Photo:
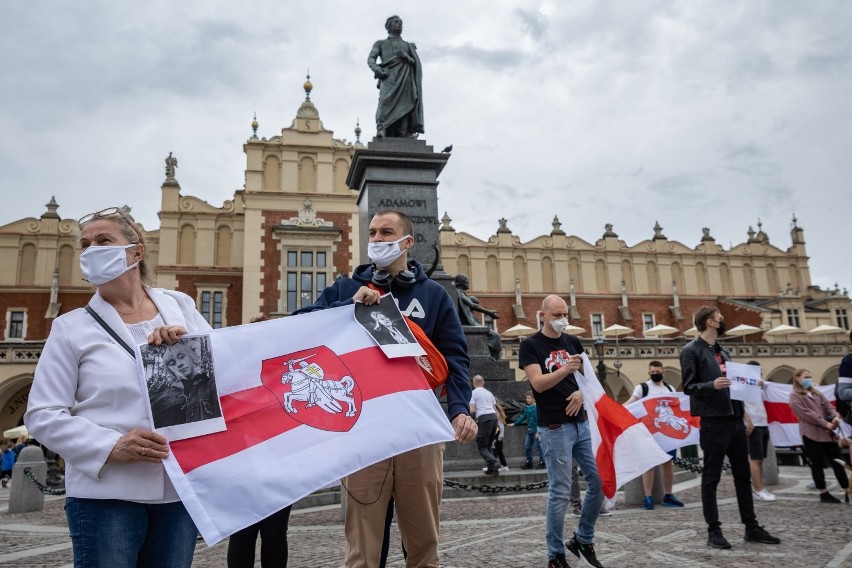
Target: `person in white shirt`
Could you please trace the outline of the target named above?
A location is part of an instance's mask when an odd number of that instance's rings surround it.
[[[636,386],[632,395],[624,404],[628,404],[650,395],[666,394],[675,390],[664,381],[663,364],[659,361],[650,361],[648,371],[650,377],[647,381]],[[671,460],[661,465],[663,476],[664,495],[662,503],[663,507],[683,507],[684,505],[678,498],[673,495],[673,465]],[[653,490],[655,467],[642,474],[644,493],[644,508],[651,511],[654,507]],[[676,457],[676,450],[669,452],[672,458]]]
[[[481,375],[475,375],[473,379],[473,388],[470,404],[470,413],[476,417],[478,429],[476,440],[478,451],[486,463],[485,475],[499,475],[500,462],[491,451],[497,430],[498,419],[495,407],[496,401],[492,393],[484,388],[485,380]]]
[[[762,400],[756,403],[744,401],[744,421],[748,438],[748,444],[753,492],[755,499],[771,502],[776,500],[776,496],[763,486],[763,463],[768,454],[768,447],[770,442],[766,409]],[[748,361],[748,365],[760,366],[757,361]]]

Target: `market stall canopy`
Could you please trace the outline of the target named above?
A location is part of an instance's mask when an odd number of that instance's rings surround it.
[[[727,330],[725,334],[727,336],[736,336],[734,337],[744,336],[756,333],[763,332],[760,328],[746,324],[740,324],[731,329]]]
[[[530,335],[536,333],[537,330],[531,327],[522,324],[518,324],[505,330],[501,335],[511,337],[517,337]]]
[[[783,335],[801,333],[805,332],[801,328],[785,324],[782,324],[764,332],[765,335]]]
[[[644,331],[644,335],[654,337],[658,336],[667,335],[678,332],[678,329],[667,325],[659,324]]]
[[[580,335],[586,332],[584,328],[571,325],[570,325],[565,329],[565,333],[567,333],[571,335]]]
[[[845,329],[835,326],[822,324],[806,332],[811,335],[823,335],[839,333],[846,333]]]
[[[606,328],[601,332],[601,336],[606,337],[620,337],[634,333],[633,329],[618,324],[614,324]]]
[[[698,336],[700,333],[695,326],[694,326],[683,332],[683,335],[693,337]]]
[[[14,439],[24,437],[30,437],[26,426],[22,425],[8,430],[3,431],[3,437],[5,438]]]

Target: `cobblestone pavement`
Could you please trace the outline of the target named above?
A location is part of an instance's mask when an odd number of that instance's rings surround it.
[[[819,504],[816,492],[805,488],[811,480],[808,468],[781,466],[781,484],[772,488],[779,497],[774,503],[755,502],[760,523],[783,540],[779,546],[744,543],[730,475],[723,476],[719,494],[723,531],[734,548],[726,552],[706,547],[706,532],[701,512],[698,479],[679,483],[674,490],[688,506],[682,509],[657,507],[653,512],[619,503],[613,515],[598,520],[596,544],[599,559],[607,567],[654,567],[675,566],[679,568],[744,567],[852,567],[852,506]],[[440,555],[444,568],[479,567],[544,568],[547,559],[544,541],[545,494],[505,495],[446,500],[442,507]],[[0,564],[21,567],[64,567],[72,564],[71,546],[64,517],[62,498],[48,497],[43,512],[10,515],[7,511],[8,488],[0,491]],[[290,567],[341,567],[344,549],[340,508],[335,506],[293,512],[290,527]],[[224,567],[227,543],[223,542],[210,548],[199,542],[193,567]],[[394,525],[389,566],[405,566],[400,552],[399,534]],[[571,535],[577,519],[566,517],[566,537]],[[572,566],[581,565],[568,554]],[[835,484],[833,493],[842,497]]]

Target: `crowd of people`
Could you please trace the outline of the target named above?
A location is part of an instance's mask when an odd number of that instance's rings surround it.
[[[76,566],[191,566],[198,531],[163,468],[170,447],[150,419],[152,409],[170,424],[219,415],[206,396],[212,382],[199,367],[196,353],[179,342],[185,334],[211,330],[192,298],[182,293],[152,287],[146,259],[148,245],[129,213],[112,207],[79,219],[80,266],[95,292],[86,308],[65,313],[54,321],[36,370],[25,419],[31,435],[66,459],[66,510]],[[586,409],[575,373],[582,369],[583,347],[577,337],[567,334],[569,309],[562,297],[547,296],[540,307],[540,330],[520,343],[519,364],[530,381],[525,406],[515,420],[508,422],[503,408],[478,374],[471,383],[466,341],[456,309],[446,290],[408,256],[414,241],[412,220],[396,210],[377,212],[369,222],[368,262],[326,289],[299,314],[361,302],[372,306],[390,291],[402,309],[416,303],[420,310],[411,316],[443,363],[447,411],[457,442],[475,442],[489,476],[508,470],[502,444],[507,427],[526,425],[524,469],[546,468],[548,483],[545,538],[549,568],[565,568],[567,552],[591,566],[601,567],[594,541],[598,517],[606,510]],[[716,497],[724,460],[730,462],[745,541],[769,544],[781,542],[758,523],[752,499],[774,499],[762,484],[762,465],[768,446],[765,409],[732,399],[726,369],[730,356],[717,340],[725,331],[725,319],[717,308],[704,306],[693,315],[699,335],[682,349],[680,360],[684,392],[689,396],[692,414],[701,417],[700,441],[704,462],[701,478],[701,499],[710,547],[731,548],[722,531]],[[346,567],[370,568],[385,565],[390,522],[395,514],[408,566],[438,566],[439,511],[443,484],[443,444],[433,444],[400,454],[349,475],[341,481],[345,506]],[[805,449],[822,502],[839,502],[826,489],[823,467],[832,467],[842,488],[847,487],[836,439],[840,418],[813,384],[809,370],[798,370],[789,404],[798,417]],[[253,566],[257,535],[261,536],[261,566],[286,566],[289,507],[231,537],[227,565],[234,567]],[[163,362],[171,380],[149,394],[137,378],[138,344],[165,346]],[[660,361],[650,362],[647,381],[637,386],[628,402],[670,392]],[[671,461],[663,464],[663,506],[683,507],[673,492]],[[852,356],[846,357],[837,390],[852,391]],[[653,469],[642,477],[645,509],[653,509]],[[4,484],[14,464],[15,447],[3,449],[1,476]],[[564,525],[569,506],[579,518],[574,534],[565,540]],[[577,468],[581,469],[587,488],[579,504]]]

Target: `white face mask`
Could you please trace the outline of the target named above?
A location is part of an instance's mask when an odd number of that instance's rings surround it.
[[[111,281],[137,266],[138,262],[131,265],[127,265],[126,249],[137,246],[136,244],[113,246],[90,246],[80,254],[80,264],[84,277],[92,284],[97,286]]]
[[[563,333],[567,328],[569,324],[567,318],[561,318],[554,320],[550,320],[550,323],[553,329],[558,333]]]
[[[390,242],[372,242],[368,243],[368,258],[379,268],[384,268],[390,265],[402,255],[404,251],[400,246],[401,242],[410,237],[407,235],[398,240]]]

